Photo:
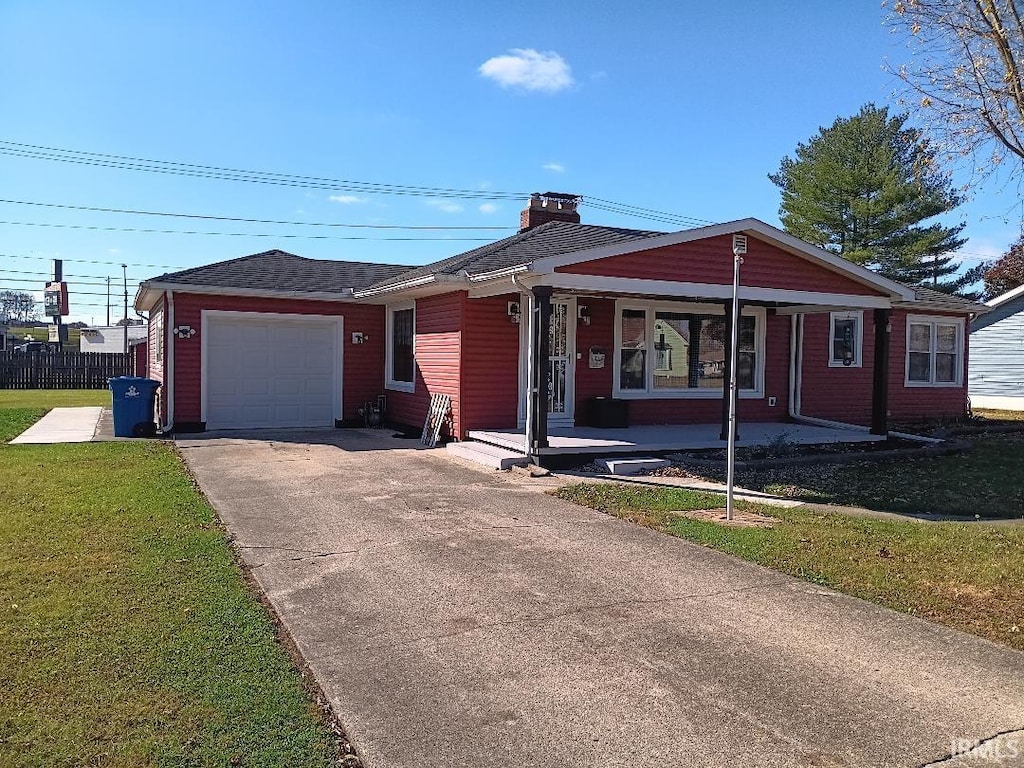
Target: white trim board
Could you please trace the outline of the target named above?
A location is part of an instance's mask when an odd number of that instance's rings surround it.
[[[732,298],[732,286],[723,284],[697,283],[554,273],[542,277],[536,284],[569,290],[575,290],[677,298],[702,298],[726,300]],[[739,290],[740,301],[792,303],[808,305],[842,306],[848,308],[891,308],[889,297],[836,294],[791,290],[741,286]]]

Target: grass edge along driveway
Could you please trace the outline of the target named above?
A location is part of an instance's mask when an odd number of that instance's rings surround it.
[[[980,636],[1024,651],[1024,526],[977,523],[932,523],[859,517],[796,508],[788,509],[738,502],[737,506],[779,519],[771,528],[731,527],[681,516],[673,512],[724,507],[724,496],[678,489],[618,484],[581,483],[551,491],[556,496],[671,535],[677,536],[833,589]]]
[[[116,442],[70,445],[0,447],[0,691],[0,764],[136,766],[160,765],[319,766],[338,765],[334,738],[283,648],[277,643],[271,619],[251,592],[209,505],[193,484],[173,446],[159,442]]]

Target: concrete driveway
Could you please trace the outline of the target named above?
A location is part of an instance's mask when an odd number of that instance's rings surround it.
[[[1024,762],[1024,656],[1024,654],[899,614],[544,495],[529,481],[469,468],[383,432],[337,430],[179,439],[184,456],[316,675],[366,766],[532,766],[848,766],[993,765],[974,759],[989,755]],[[968,759],[942,761],[963,740],[983,740],[1003,733]]]

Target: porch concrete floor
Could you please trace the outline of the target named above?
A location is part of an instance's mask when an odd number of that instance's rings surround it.
[[[688,425],[640,425],[624,429],[606,429],[589,427],[549,428],[549,447],[541,450],[542,455],[624,453],[721,448],[726,444],[720,437],[720,423]],[[765,445],[780,439],[799,444],[821,444],[845,442],[867,442],[885,440],[882,436],[870,434],[866,431],[790,423],[741,423],[739,427],[738,447]],[[526,452],[525,432],[515,429],[469,431],[466,436],[471,439],[521,452]]]

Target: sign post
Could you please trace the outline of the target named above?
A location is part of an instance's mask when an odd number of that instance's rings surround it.
[[[69,314],[68,294],[67,285],[63,280],[63,261],[55,258],[52,262],[52,269],[53,279],[46,284],[44,291],[44,314],[54,320],[56,340],[51,338],[51,341],[56,341],[59,350],[63,351],[63,345],[67,338],[67,330],[62,323],[62,317]]]
[[[735,458],[736,445],[737,373],[739,330],[739,295],[740,267],[743,262],[742,256],[747,253],[747,237],[741,234],[733,234],[733,253],[734,259],[730,351],[729,408],[727,462],[727,497],[726,520],[733,520],[734,502]]]

